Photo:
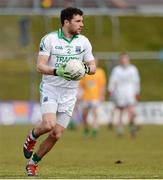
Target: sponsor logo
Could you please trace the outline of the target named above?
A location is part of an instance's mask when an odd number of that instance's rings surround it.
[[[66,45],[65,48],[71,48],[72,50],[73,46],[71,45]]]
[[[57,60],[57,63],[55,65],[56,68],[60,66],[61,64],[65,64],[70,60],[79,60],[79,57],[73,56],[56,56]]]
[[[64,48],[61,46],[55,46],[55,49],[59,49],[62,50]]]
[[[81,51],[81,46],[76,46],[75,48],[75,52],[80,53]]]

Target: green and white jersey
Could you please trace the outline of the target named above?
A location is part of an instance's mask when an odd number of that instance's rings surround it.
[[[67,39],[64,35],[62,30],[60,28],[58,31],[48,34],[41,39],[39,55],[45,55],[49,56],[48,65],[55,68],[56,69],[62,64],[66,64],[70,59],[83,61],[88,62],[94,60],[94,57],[92,53],[92,47],[89,41],[85,36],[81,35],[74,35],[71,39]],[[44,83],[49,84],[56,86],[71,88],[76,88],[78,85],[78,81],[68,81],[62,78],[63,77],[48,75],[43,75],[42,81],[43,85]]]

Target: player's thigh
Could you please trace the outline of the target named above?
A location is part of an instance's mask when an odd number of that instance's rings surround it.
[[[42,119],[39,124],[36,125],[35,132],[38,134],[36,135],[41,135],[52,130],[55,126],[56,124],[56,114],[54,113],[47,113],[42,115]]]
[[[128,108],[128,113],[131,115],[135,115],[136,113],[136,108],[134,103],[133,105],[129,105]]]
[[[48,131],[52,129],[56,124],[56,118],[57,104],[55,103],[47,103],[49,102],[41,104],[41,110],[42,118],[41,127],[47,130]]]
[[[50,126],[51,128],[55,127],[56,123],[56,114],[54,113],[46,113],[42,115],[42,126]]]
[[[99,105],[100,105],[100,102],[98,101],[92,101],[92,110],[91,110],[94,116],[97,117],[97,114],[99,113],[97,113]]]

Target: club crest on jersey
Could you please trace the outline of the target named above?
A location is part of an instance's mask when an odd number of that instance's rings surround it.
[[[47,102],[48,101],[48,97],[47,96],[43,98],[43,102]]]
[[[75,48],[75,52],[80,53],[81,51],[81,46],[76,46]]]

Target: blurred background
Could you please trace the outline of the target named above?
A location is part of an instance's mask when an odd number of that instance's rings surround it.
[[[105,102],[100,105],[98,113],[99,123],[103,125],[100,128],[99,134],[96,139],[84,138],[80,126],[74,131],[66,131],[66,136],[56,145],[55,150],[50,152],[41,165],[39,172],[43,178],[113,178],[151,178],[163,178],[163,145],[162,141],[163,133],[163,29],[163,0],[0,0],[0,164],[0,178],[21,178],[26,177],[24,167],[26,163],[22,153],[22,147],[28,131],[32,128],[31,124],[34,124],[41,119],[40,113],[39,96],[39,84],[42,76],[38,74],[35,69],[40,40],[47,33],[57,30],[60,26],[59,14],[62,9],[68,6],[74,6],[80,8],[84,11],[84,26],[83,34],[87,36],[93,47],[93,53],[99,60],[99,66],[105,70],[107,77],[107,85],[111,70],[118,62],[118,57],[120,52],[128,52],[134,65],[136,65],[139,71],[141,80],[141,88],[140,99],[136,109],[137,113],[136,122],[140,127],[137,138],[130,138],[128,131],[124,134],[124,138],[117,138],[114,131],[108,128],[109,121],[112,121],[112,112],[113,106],[108,94],[106,84],[106,97]]]
[[[67,6],[75,6],[80,8],[84,11],[85,17],[84,21],[85,27],[83,32],[91,41],[93,48],[94,55],[100,59],[100,66],[104,68],[108,78],[112,68],[117,62],[119,52],[125,51],[129,53],[133,63],[139,68],[141,79],[141,91],[140,102],[146,102],[139,108],[139,121],[143,123],[146,121],[150,123],[156,123],[163,124],[163,106],[162,102],[163,98],[163,35],[163,0],[0,0],[0,25],[1,29],[0,38],[0,100],[0,124],[7,124],[33,122],[37,121],[40,117],[38,101],[39,101],[39,85],[41,76],[35,71],[35,67],[40,39],[48,32],[54,31],[60,27],[59,16],[61,9]],[[103,119],[105,124],[108,119],[109,114],[103,109]],[[106,92],[106,100],[108,105],[108,96]]]

